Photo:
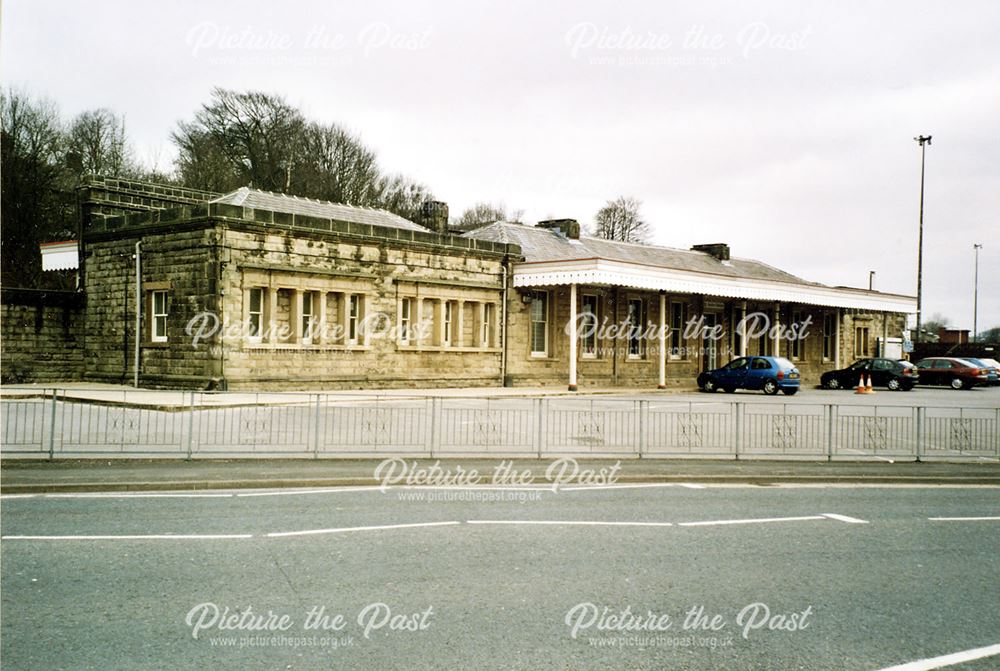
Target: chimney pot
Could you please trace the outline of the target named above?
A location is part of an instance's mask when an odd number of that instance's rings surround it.
[[[570,239],[580,239],[580,224],[574,219],[555,219],[551,220],[541,221],[537,223],[537,227],[553,230],[557,230]]]
[[[727,243],[710,243],[708,244],[700,244],[692,246],[690,250],[708,253],[720,261],[726,261],[730,260],[730,249]]]

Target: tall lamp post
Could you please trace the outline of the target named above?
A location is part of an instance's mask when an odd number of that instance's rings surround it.
[[[972,337],[974,342],[976,341],[978,332],[978,266],[979,250],[984,246],[981,244],[974,244],[975,260],[975,272],[974,295],[974,315],[973,332]]]
[[[921,149],[921,172],[920,195],[919,220],[918,253],[917,301],[916,326],[916,342],[921,341],[922,291],[922,267],[923,231],[924,187],[925,149],[931,142],[932,136],[927,136],[919,135],[913,139],[917,141]]]

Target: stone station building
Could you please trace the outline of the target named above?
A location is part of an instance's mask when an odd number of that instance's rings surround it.
[[[736,354],[786,355],[801,369],[805,383],[816,382],[822,372],[877,353],[903,334],[907,314],[916,311],[913,297],[822,285],[801,279],[760,262],[732,257],[725,244],[702,245],[686,250],[614,242],[582,236],[575,220],[542,221],[536,226],[499,222],[470,232],[449,231],[447,205],[427,202],[418,223],[381,211],[252,190],[221,194],[95,177],[81,191],[80,280],[85,299],[74,334],[83,355],[66,377],[100,381],[139,381],[140,386],[215,389],[372,389],[402,387],[514,386],[691,387],[699,371],[720,365]],[[740,334],[736,324],[755,313],[766,316],[771,331]],[[805,338],[789,340],[782,337],[791,324],[807,324]]]

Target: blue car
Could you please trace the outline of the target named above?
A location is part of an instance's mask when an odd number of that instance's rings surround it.
[[[720,389],[732,394],[736,389],[761,390],[766,394],[773,395],[780,391],[787,395],[794,395],[800,388],[800,373],[791,361],[782,357],[762,356],[749,356],[735,359],[721,368],[704,372],[699,375],[697,381],[699,388],[706,392],[714,392]]]

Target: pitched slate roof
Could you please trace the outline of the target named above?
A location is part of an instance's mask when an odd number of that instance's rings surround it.
[[[577,240],[572,240],[553,230],[513,223],[498,222],[464,234],[465,237],[519,244],[526,262],[564,261],[596,258],[692,272],[708,273],[736,278],[778,281],[817,286],[822,286],[755,260],[736,258],[724,263],[706,252],[647,245],[631,244],[584,236]]]
[[[426,232],[428,229],[388,211],[317,200],[241,187],[235,191],[221,196],[209,202],[234,205],[256,209],[303,215],[348,222]]]

